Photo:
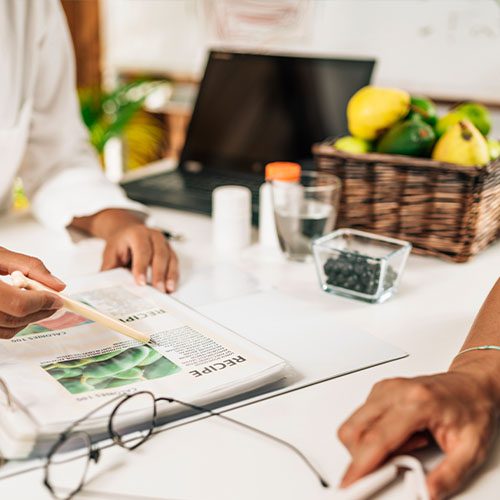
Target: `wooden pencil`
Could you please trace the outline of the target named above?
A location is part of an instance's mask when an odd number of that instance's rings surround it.
[[[14,271],[11,275],[13,286],[20,288],[49,292],[58,296],[62,299],[64,307],[69,310],[84,317],[115,331],[143,343],[147,343],[151,341],[150,336],[135,329],[114,318],[106,315],[82,303],[67,297],[32,279],[27,277],[19,271]]]

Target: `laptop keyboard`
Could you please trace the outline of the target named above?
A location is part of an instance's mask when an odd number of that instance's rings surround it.
[[[251,189],[252,217],[253,224],[257,224],[258,217],[259,189],[264,180],[257,175],[245,175],[244,173],[235,175],[226,175],[215,172],[203,172],[203,174],[195,174],[172,172],[144,178],[124,184],[124,188],[130,198],[143,203],[169,207],[201,213],[210,214],[212,193],[215,188],[226,185],[241,185]]]
[[[191,175],[185,176],[186,186],[187,189],[192,189],[208,191],[212,192],[215,188],[226,185],[242,185],[247,187],[253,191],[251,192],[258,191],[260,186],[263,181],[253,178],[248,178],[248,177],[239,179],[234,177],[213,174],[205,175],[202,176],[198,175]]]
[[[141,187],[148,189],[163,191],[179,190],[184,189],[211,193],[215,188],[226,185],[242,185],[248,187],[252,192],[252,197],[258,196],[259,188],[263,181],[257,178],[244,176],[240,178],[217,174],[205,174],[201,175],[195,175],[185,174],[181,176],[177,175],[165,174],[148,178],[142,179],[141,183]]]

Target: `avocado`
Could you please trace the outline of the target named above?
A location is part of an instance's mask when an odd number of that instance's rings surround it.
[[[381,153],[394,154],[413,156],[428,157],[430,154],[435,141],[435,134],[431,126],[423,120],[421,116],[417,114],[410,119],[406,120],[395,125],[384,134],[379,141],[376,150]]]
[[[410,111],[408,115],[407,119],[411,119],[414,115],[420,115],[424,121],[433,127],[435,126],[438,120],[437,111],[434,103],[430,100],[424,97],[412,96],[410,103]]]

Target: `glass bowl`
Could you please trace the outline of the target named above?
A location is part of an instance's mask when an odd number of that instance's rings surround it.
[[[412,247],[410,243],[405,241],[381,236],[352,229],[339,229],[331,233],[315,240],[313,244],[313,251],[318,275],[322,289],[327,292],[372,303],[382,303],[395,293],[399,285],[406,261]]]

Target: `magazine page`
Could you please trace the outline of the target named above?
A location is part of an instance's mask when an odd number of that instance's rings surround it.
[[[7,385],[16,402],[29,414],[42,432],[56,431],[119,394],[149,389],[157,396],[168,396],[191,402],[214,401],[223,396],[228,397],[279,379],[286,365],[283,360],[154,289],[135,285],[131,275],[126,270],[116,270],[78,280],[63,293],[150,335],[154,342],[145,345],[66,310],[61,310],[50,318],[30,325],[10,340],[0,341],[0,376]]]

